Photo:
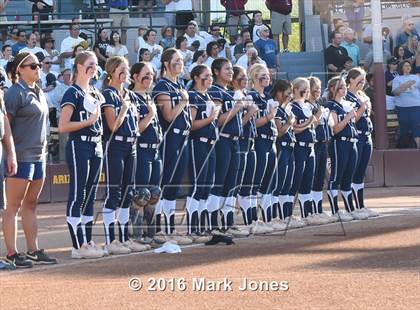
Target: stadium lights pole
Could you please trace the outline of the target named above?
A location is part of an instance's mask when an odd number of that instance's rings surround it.
[[[387,116],[386,110],[385,83],[385,79],[383,65],[383,50],[381,6],[381,1],[377,0],[371,2],[373,49],[373,58],[374,62],[373,67],[374,97],[373,107],[375,127],[375,145],[377,149],[388,149],[388,138],[386,118]]]

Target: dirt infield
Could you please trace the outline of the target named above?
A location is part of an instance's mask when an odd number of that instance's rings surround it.
[[[20,270],[12,272],[0,272],[0,309],[30,308],[39,309],[61,308],[78,309],[96,308],[101,309],[139,308],[152,309],[324,309],[420,309],[420,201],[418,188],[367,189],[367,204],[381,213],[381,217],[369,220],[307,228],[263,236],[255,236],[245,239],[236,239],[236,244],[229,246],[193,246],[184,248],[181,254],[161,254],[145,253],[111,257],[90,261],[77,261],[69,259],[69,238],[66,231],[63,205],[40,205],[40,243],[60,259],[60,264],[53,266],[37,266],[30,270]],[[134,277],[142,281],[143,287],[137,292],[129,288],[129,279]],[[211,281],[222,281],[226,278],[233,283],[215,291],[210,291],[213,287]],[[256,286],[259,281],[270,282],[272,290],[259,290]],[[240,291],[244,279],[252,283],[248,290]],[[200,291],[204,280],[209,282],[207,291]]]

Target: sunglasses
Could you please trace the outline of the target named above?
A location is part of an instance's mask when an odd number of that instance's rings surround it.
[[[52,64],[52,62],[44,62],[44,64],[48,65]]]
[[[33,63],[29,64],[25,64],[20,66],[21,68],[30,67],[31,70],[34,70],[39,69],[43,66],[39,63]]]

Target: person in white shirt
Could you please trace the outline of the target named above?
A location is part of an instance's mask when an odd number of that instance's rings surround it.
[[[59,72],[55,72],[51,70],[52,65],[52,61],[51,57],[47,56],[42,61],[42,68],[40,72],[41,88],[42,88],[44,92],[48,92],[52,90],[53,88],[54,87],[47,88],[47,75],[51,73],[52,74],[57,78],[59,74]]]
[[[80,31],[80,25],[78,24],[71,24],[69,28],[70,31],[70,35],[64,39],[61,43],[60,52],[61,58],[64,59],[64,67],[67,68],[72,69],[72,61],[71,61],[73,53],[74,47],[80,44],[83,40],[83,39],[79,37]]]
[[[198,41],[200,42],[199,50],[203,50],[206,49],[205,39],[197,34],[198,26],[196,22],[194,21],[190,21],[186,27],[184,36],[187,40],[187,47],[190,48],[193,42]]]
[[[258,52],[254,47],[250,47],[252,48],[247,49],[246,54],[240,57],[236,64],[237,65],[242,67],[248,70],[253,64],[258,63],[266,65],[266,62],[259,57],[258,56]]]
[[[216,25],[211,25],[210,28],[210,33],[208,33],[204,31],[200,31],[199,35],[202,36],[205,40],[206,45],[211,42],[214,41],[218,41],[218,40],[223,38],[221,35],[220,30],[220,26]]]
[[[28,35],[27,43],[27,47],[24,48],[19,51],[19,53],[26,52],[30,52],[34,54],[40,52],[44,53],[43,49],[37,46],[37,38],[35,33],[32,33]]]
[[[207,60],[206,60],[205,64],[211,68],[213,62],[217,57],[218,59],[219,50],[219,46],[217,42],[211,42],[207,44],[206,53],[208,56]]]
[[[144,43],[144,48],[148,49],[150,51],[151,55],[150,54],[151,59],[150,61],[153,67],[156,71],[160,71],[161,65],[161,56],[163,52],[163,47],[156,43],[156,39],[157,33],[154,29],[149,29],[144,36],[145,44]]]
[[[195,52],[193,57],[192,64],[188,67],[188,71],[190,72],[198,65],[203,64],[206,62],[207,56],[206,52],[202,50]]]
[[[187,48],[187,38],[186,38],[182,36],[176,39],[175,47],[181,54],[183,58],[184,62],[184,67],[187,67],[191,65],[193,56],[193,52]]]
[[[194,18],[192,0],[171,0],[176,3],[175,4],[175,8],[174,8],[176,12],[175,19],[175,23],[174,23],[177,27],[177,37],[183,35],[186,27],[190,21],[194,20]]]
[[[6,64],[11,61],[13,61],[14,58],[12,54],[12,47],[9,45],[4,45],[2,48],[2,56],[0,60],[0,66],[1,68],[5,68]]]
[[[63,97],[64,94],[67,90],[72,84],[72,71],[69,69],[65,69],[61,72],[62,82],[57,81],[56,86],[49,94],[49,95],[51,102],[51,107],[56,109],[56,116],[58,120],[60,115],[61,109],[61,101]]]
[[[117,31],[113,31],[111,34],[110,39],[110,43],[106,50],[106,54],[108,57],[117,56],[122,56],[127,58],[128,56],[128,51],[126,46],[121,43],[121,39],[120,35]]]
[[[263,21],[262,13],[261,11],[257,11],[253,13],[253,22],[250,27],[251,34],[251,38],[255,43],[259,38],[260,40],[260,32],[263,27],[264,29],[264,26],[268,27],[268,25],[264,24]],[[269,27],[270,31],[271,33],[271,29]]]
[[[41,42],[41,46],[43,49],[44,54],[47,58],[47,56],[51,57],[52,63],[52,65],[51,70],[55,72],[60,72],[60,63],[61,65],[60,53],[55,49],[54,44],[55,40],[50,36],[45,36]]]
[[[145,44],[144,38],[143,38],[146,33],[148,30],[147,26],[143,25],[140,25],[138,29],[138,37],[136,41],[135,39],[134,46],[134,50],[137,55],[139,51],[142,47],[143,49]]]

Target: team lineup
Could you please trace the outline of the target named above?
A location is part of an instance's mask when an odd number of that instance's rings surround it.
[[[107,76],[100,91],[91,84],[97,73],[97,58],[92,52],[82,52],[76,57],[73,72],[73,84],[64,94],[61,104],[62,109],[58,127],[60,133],[67,133],[66,158],[70,176],[70,185],[66,217],[72,243],[72,258],[92,258],[148,250],[154,244],[162,244],[168,241],[182,245],[209,242],[218,238],[243,237],[310,225],[319,225],[339,221],[361,220],[379,215],[363,205],[364,178],[372,152],[372,123],[370,118],[371,104],[364,92],[365,72],[361,69],[351,69],[347,74],[330,78],[323,97],[321,82],[317,77],[297,78],[291,82],[284,80],[273,81],[269,70],[264,64],[254,64],[248,71],[224,58],[216,58],[210,67],[198,64],[191,72],[191,82],[187,87],[179,80],[183,70],[182,54],[171,47],[162,53],[160,79],[155,82],[155,72],[149,63],[139,62],[130,67],[125,57],[115,56],[108,59],[105,66]],[[91,238],[97,187],[102,170],[105,174],[106,195],[102,210],[105,247],[97,246]],[[187,232],[176,231],[175,216],[177,201],[181,194],[186,195]],[[32,180],[42,179],[45,174],[45,162],[32,159]],[[21,53],[16,58],[17,68],[37,63],[36,55]],[[326,188],[332,215],[323,212],[323,193]],[[242,211],[243,225],[236,224],[234,215],[237,204]],[[324,188],[328,156],[331,163],[328,185]],[[300,219],[292,214],[296,197],[300,208]],[[35,97],[41,107],[45,102],[40,89]],[[343,199],[345,211],[338,207],[339,190]],[[19,82],[11,86],[10,90],[28,87]]]

